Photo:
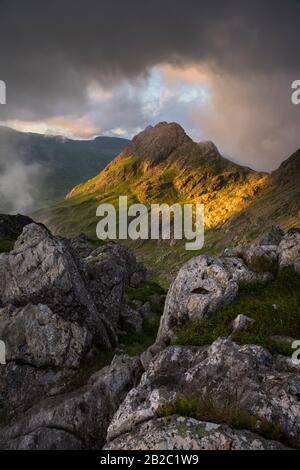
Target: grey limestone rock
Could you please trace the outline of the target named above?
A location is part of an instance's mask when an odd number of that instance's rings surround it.
[[[256,434],[246,430],[233,430],[229,426],[200,421],[193,418],[174,416],[166,418],[156,418],[136,426],[132,431],[117,438],[105,445],[104,449],[109,450],[218,450],[283,450],[287,448],[281,443],[265,439]]]
[[[273,356],[261,347],[253,345],[240,346],[228,339],[220,338],[211,345],[207,347],[170,346],[155,357],[154,361],[150,363],[148,370],[143,374],[140,384],[131,390],[115,414],[108,429],[108,443],[122,435],[133,432],[138,425],[160,417],[162,404],[173,404],[177,395],[185,396],[212,403],[221,409],[227,406],[247,413],[257,419],[257,429],[259,434],[260,422],[277,423],[281,430],[282,434],[291,446],[300,447],[300,405],[299,401],[300,385],[300,364],[294,364],[291,359],[280,356]]]
[[[72,392],[49,397],[29,409],[17,420],[10,425],[0,429],[0,449],[32,449],[36,450],[47,449],[66,449],[101,448],[105,441],[106,432],[111,418],[127,392],[136,382],[139,378],[141,367],[138,359],[125,356],[116,356],[111,365],[92,375],[86,385]]]

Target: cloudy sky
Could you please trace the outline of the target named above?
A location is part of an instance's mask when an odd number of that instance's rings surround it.
[[[5,81],[7,86],[7,105],[0,105],[0,122],[18,129],[46,133],[57,133],[76,138],[89,138],[99,134],[131,137],[147,125],[163,121],[178,121],[195,140],[213,140],[224,155],[256,169],[272,170],[300,146],[300,107],[291,103],[291,83],[300,78],[300,36],[299,32],[300,2],[296,0],[203,0],[108,0],[50,0],[0,0],[0,79]]]

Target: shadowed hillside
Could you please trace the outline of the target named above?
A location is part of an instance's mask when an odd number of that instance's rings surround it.
[[[2,189],[0,182],[0,211],[5,212],[20,210],[20,207],[15,207],[16,202],[13,194],[9,197],[6,186],[10,174],[12,174],[12,184],[18,184],[20,172],[28,176],[32,196],[32,204],[33,208],[45,206],[63,199],[67,191],[83,180],[88,179],[103,168],[128,145],[129,141],[125,139],[111,137],[99,136],[92,140],[73,140],[64,138],[60,136],[49,136],[38,134],[18,132],[8,128],[0,126],[0,173],[5,184]],[[12,171],[14,166],[18,174]]]

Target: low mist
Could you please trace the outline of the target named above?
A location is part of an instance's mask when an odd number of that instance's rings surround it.
[[[40,195],[45,173],[45,169],[38,163],[30,163],[22,161],[22,149],[17,145],[9,141],[4,141],[1,137],[0,154],[0,213],[21,213],[26,214],[35,208]]]

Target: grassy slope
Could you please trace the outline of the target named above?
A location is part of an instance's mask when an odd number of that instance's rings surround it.
[[[215,250],[215,242],[221,235],[217,228],[220,223],[238,213],[241,207],[248,207],[255,194],[260,191],[264,184],[265,175],[245,172],[238,173],[235,165],[223,165],[223,160],[215,162],[202,161],[201,166],[192,164],[188,170],[183,161],[179,163],[175,160],[161,163],[149,171],[144,170],[144,161],[136,157],[119,157],[110,164],[101,174],[77,188],[71,193],[72,197],[45,210],[38,211],[31,215],[35,220],[43,222],[56,233],[70,237],[82,232],[86,233],[89,237],[94,238],[97,224],[96,209],[100,203],[110,203],[117,205],[119,195],[127,195],[129,204],[140,202],[147,204],[158,202],[162,203],[187,202],[201,202],[205,204],[207,228],[210,230],[205,250],[210,252]],[[177,242],[172,246],[168,243],[159,243],[155,241],[140,242],[134,243],[134,247],[141,259],[154,268],[156,272],[160,272],[162,267],[166,267],[164,260],[168,257],[167,265],[171,260],[166,253],[176,253],[176,257],[172,256],[177,265],[167,266],[168,273],[178,268],[177,261],[182,262],[198,253],[185,251],[183,242]]]
[[[300,186],[295,184],[294,188],[280,187],[273,189],[268,187],[260,192],[258,200],[249,200],[247,208],[229,218],[226,223],[219,223],[210,229],[206,228],[204,249],[200,251],[186,251],[182,241],[174,241],[172,245],[168,242],[148,241],[126,242],[134,248],[139,258],[153,269],[154,276],[166,285],[179,267],[191,257],[202,253],[219,254],[224,247],[241,243],[247,243],[260,237],[273,224],[278,224],[287,229],[291,227],[300,225],[300,214],[296,206],[294,210],[288,210],[288,206],[292,207],[295,202],[300,200]],[[38,211],[32,214],[33,218],[46,224],[56,233],[70,237],[82,232],[87,234],[91,238],[95,238],[95,228],[98,221],[96,215],[96,209],[101,202],[109,202],[116,205],[120,194],[127,194],[129,204],[140,201],[137,193],[132,191],[130,186],[126,180],[122,188],[118,186],[115,191],[107,192],[103,191],[92,194],[81,195],[64,201],[45,211]],[[227,196],[220,196],[219,203],[223,205]],[[209,204],[206,208],[206,214],[209,209]]]
[[[263,346],[273,352],[277,352],[291,356],[292,352],[290,338],[300,339],[300,274],[296,273],[291,266],[281,271],[275,279],[267,283],[259,283],[242,286],[237,297],[229,306],[218,312],[215,316],[205,319],[192,321],[178,332],[176,343],[200,346],[210,344],[220,336],[228,336],[232,333],[231,323],[239,313],[254,318],[255,322],[248,330],[234,333],[232,337],[234,341],[243,344],[255,344]],[[286,340],[279,341],[278,336],[286,337]]]

